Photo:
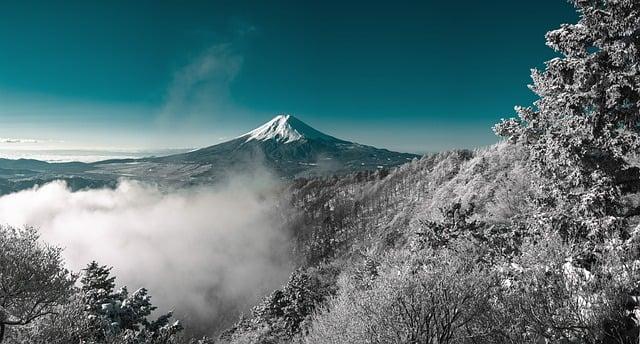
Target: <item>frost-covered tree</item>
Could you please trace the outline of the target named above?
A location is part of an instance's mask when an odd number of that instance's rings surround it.
[[[100,266],[97,262],[93,261],[83,270],[83,274],[80,281],[82,285],[81,289],[83,295],[83,299],[86,306],[86,310],[90,312],[97,313],[101,312],[104,304],[105,305],[109,304],[115,297],[114,293],[115,285],[115,277],[110,276],[111,268],[104,266]]]
[[[92,325],[88,337],[93,340],[129,343],[135,344],[144,343],[169,343],[182,329],[182,325],[177,321],[171,321],[172,316],[171,312],[162,315],[152,322],[147,319],[156,308],[151,302],[151,298],[146,288],[141,288],[130,294],[125,286],[119,290],[115,291],[115,278],[110,275],[111,267],[103,266],[94,261],[89,264],[83,271],[83,275],[81,279],[82,287],[82,298],[84,305],[84,310]]]
[[[581,16],[577,24],[565,24],[546,35],[547,45],[562,55],[547,62],[545,71],[532,70],[532,89],[540,98],[532,107],[515,107],[519,118],[504,120],[494,127],[495,132],[513,142],[520,142],[532,148],[532,156],[539,171],[554,183],[549,184],[550,205],[570,212],[569,217],[579,219],[578,235],[593,235],[595,228],[612,230],[626,217],[639,214],[640,209],[626,207],[622,202],[622,196],[627,193],[640,191],[640,169],[629,162],[629,155],[637,153],[640,143],[640,5],[637,0],[571,0]]]
[[[299,269],[293,272],[283,288],[275,291],[266,297],[252,309],[251,317],[243,317],[231,328],[221,335],[220,339],[226,342],[233,343],[288,343],[295,335],[306,331],[312,316],[317,308],[321,304],[329,297],[335,293],[337,275],[339,271],[333,267],[326,266],[321,268]]]
[[[480,322],[490,307],[490,290],[494,290],[496,282],[491,273],[478,264],[476,253],[470,247],[436,250],[426,248],[416,255],[407,251],[386,255],[378,270],[379,274],[364,286],[354,282],[352,277],[344,273],[339,280],[340,290],[338,296],[329,301],[328,307],[315,315],[308,334],[299,342],[308,344],[367,343],[423,343],[427,344],[466,343],[485,343],[484,337],[494,329]]]
[[[32,228],[26,228],[20,229],[0,226],[0,341],[2,343],[7,326],[26,326],[38,319],[54,313],[58,305],[66,303],[73,291],[75,277],[65,269],[61,256],[61,249],[40,243],[37,231]]]

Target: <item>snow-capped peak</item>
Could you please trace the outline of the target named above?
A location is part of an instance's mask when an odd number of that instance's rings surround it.
[[[254,140],[261,141],[274,140],[281,143],[289,143],[305,139],[319,139],[327,141],[339,141],[339,140],[316,130],[291,115],[282,114],[275,117],[272,120],[240,137],[246,138],[245,143]]]

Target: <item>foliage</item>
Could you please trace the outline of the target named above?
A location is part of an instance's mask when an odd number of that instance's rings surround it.
[[[179,321],[171,322],[172,313],[161,315],[154,321],[147,320],[156,307],[152,305],[150,296],[145,288],[141,288],[130,294],[125,286],[114,293],[115,285],[115,277],[110,276],[110,268],[100,265],[94,261],[85,268],[81,279],[82,286],[81,291],[84,314],[90,321],[90,331],[84,335],[86,340],[103,341],[110,343],[136,344],[149,343],[171,343],[174,338],[183,328]]]
[[[625,193],[640,191],[640,169],[629,162],[629,153],[637,152],[640,144],[640,63],[640,4],[636,1],[623,0],[607,1],[573,0],[581,16],[577,24],[567,24],[547,34],[547,45],[564,56],[547,61],[545,71],[533,70],[533,90],[541,97],[531,108],[516,107],[519,119],[504,120],[493,129],[510,141],[522,143],[531,149],[533,165],[549,182],[542,185],[549,194],[544,205],[560,210],[556,214],[568,214],[568,218],[552,226],[573,226],[567,233],[576,237],[595,236],[618,231],[623,218],[639,213],[639,209],[626,208],[622,198]],[[606,221],[597,221],[608,216],[613,218]]]
[[[496,286],[494,278],[477,264],[476,255],[466,247],[435,250],[426,247],[418,256],[401,252],[388,257],[368,283],[360,283],[344,275],[340,280],[341,292],[330,304],[327,311],[317,316],[307,337],[300,340],[306,343],[452,343],[468,337],[480,338],[482,333],[475,322],[490,308],[490,289]]]
[[[2,342],[6,326],[25,326],[40,318],[54,313],[57,306],[66,302],[71,293],[75,277],[66,270],[62,261],[61,249],[40,243],[37,231],[29,227],[20,229],[11,227],[0,227],[0,342]]]
[[[509,261],[520,254],[520,249],[524,240],[530,237],[534,237],[535,233],[529,232],[521,223],[514,223],[510,225],[498,224],[490,224],[479,220],[473,219],[475,207],[473,203],[465,208],[460,202],[455,202],[441,208],[442,221],[421,221],[421,228],[415,233],[416,237],[411,243],[413,250],[421,250],[427,247],[436,249],[449,246],[464,239],[484,252],[479,259],[484,263],[493,263],[505,260]]]
[[[261,303],[254,307],[250,318],[243,318],[230,330],[221,337],[232,343],[280,343],[289,341],[297,334],[306,330],[309,321],[317,306],[324,302],[326,298],[335,294],[336,289],[335,284],[338,271],[335,267],[327,266],[306,271],[298,270],[293,272],[283,289],[275,291],[263,299]]]
[[[439,189],[457,175],[464,163],[473,157],[473,152],[463,150],[429,155],[401,166],[389,172],[361,172],[341,177],[302,179],[296,181],[285,193],[292,194],[285,208],[294,207],[294,215],[284,219],[293,230],[293,236],[296,241],[296,254],[301,261],[301,266],[314,266],[350,255],[359,255],[361,250],[373,245],[382,245],[381,250],[398,245],[402,245],[406,238],[406,230],[413,218],[420,213],[415,210],[427,199],[429,194]]]

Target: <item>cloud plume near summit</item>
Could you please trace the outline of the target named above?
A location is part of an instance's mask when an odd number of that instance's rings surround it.
[[[164,311],[175,307],[178,316],[186,316],[190,322],[197,324],[200,319],[208,318],[212,324],[223,314],[245,307],[263,293],[279,286],[290,272],[286,235],[275,211],[278,203],[273,191],[278,185],[271,177],[257,178],[235,177],[220,187],[200,187],[183,190],[161,191],[156,187],[132,181],[121,181],[117,189],[103,189],[72,192],[59,180],[40,187],[0,197],[0,218],[4,223],[16,226],[35,226],[39,228],[44,241],[64,248],[64,255],[70,268],[77,272],[93,259],[112,267],[119,286],[126,284],[131,291],[143,286],[149,289],[155,303]]]
[[[230,88],[232,83],[241,70],[244,59],[232,43],[214,45],[191,59],[184,65],[175,71],[172,79],[167,88],[164,103],[157,114],[156,123],[160,129],[170,129],[196,127],[213,123],[219,123],[227,115],[231,113],[237,116],[245,116],[246,112],[233,101]]]

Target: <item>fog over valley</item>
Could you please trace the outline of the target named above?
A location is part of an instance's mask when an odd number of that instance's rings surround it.
[[[39,228],[44,241],[64,248],[63,255],[69,268],[78,272],[93,260],[112,266],[120,286],[125,285],[134,290],[144,286],[153,291],[153,302],[163,310],[175,309],[177,315],[190,321],[193,326],[217,321],[228,324],[231,315],[248,309],[264,293],[277,287],[284,282],[292,269],[289,253],[289,238],[279,218],[278,199],[279,181],[265,172],[251,175],[236,174],[223,185],[161,191],[156,187],[142,183],[122,180],[115,189],[103,189],[72,191],[61,181],[54,181],[42,186],[0,197],[0,217],[4,223],[17,227],[32,226]]]

